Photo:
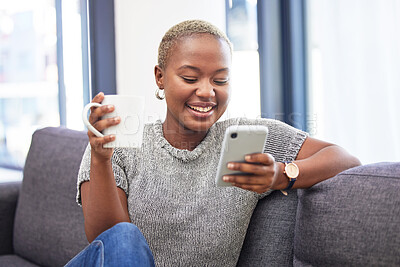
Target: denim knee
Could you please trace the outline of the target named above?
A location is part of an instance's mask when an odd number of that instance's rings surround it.
[[[126,233],[127,232],[134,232],[132,233],[140,232],[140,231],[135,224],[127,222],[122,222],[115,225],[111,228],[109,229],[111,229],[118,232],[121,231]]]
[[[103,267],[104,265],[104,247],[102,241],[98,240],[95,240],[90,244],[83,250],[67,263],[64,267],[75,267],[94,266],[99,267],[97,266]]]
[[[105,266],[155,266],[153,256],[145,238],[137,227],[137,226],[131,223],[123,222],[115,225],[98,236],[95,240],[100,240],[103,242],[105,250]],[[116,265],[115,259],[119,259],[118,265]]]
[[[137,226],[132,223],[124,222],[122,222],[117,224],[105,231],[96,238],[95,240],[111,239],[115,238],[120,239],[120,238],[125,239],[125,240],[130,238],[137,239],[144,239],[144,238],[141,232],[137,227]]]
[[[116,266],[121,267],[128,267],[132,266],[145,267],[154,267],[154,259],[150,249],[144,237],[138,228],[134,224],[125,222],[123,223],[119,223],[102,233],[86,248],[67,264],[67,266],[91,266],[112,267]]]

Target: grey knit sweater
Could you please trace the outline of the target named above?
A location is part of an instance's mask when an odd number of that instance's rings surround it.
[[[112,162],[116,184],[125,191],[128,199],[128,209],[131,221],[142,231],[154,255],[156,266],[235,266],[237,262],[251,216],[258,200],[269,193],[259,194],[234,187],[216,187],[215,176],[225,129],[231,125],[247,125],[252,124],[265,125],[270,129],[264,151],[273,155],[276,161],[289,161],[294,160],[307,135],[303,132],[275,120],[262,119],[252,120],[240,118],[215,123],[201,143],[192,151],[177,149],[170,145],[163,135],[161,121],[146,125],[144,129],[143,144],[141,149],[115,149]],[[78,177],[77,203],[81,205],[80,186],[83,181],[89,180],[90,164],[90,147],[89,145],[83,157]]]

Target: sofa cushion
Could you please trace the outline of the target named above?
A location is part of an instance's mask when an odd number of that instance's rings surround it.
[[[39,265],[52,266],[62,266],[87,245],[84,229],[84,222],[81,208],[75,203],[76,181],[81,159],[88,142],[87,137],[85,133],[62,128],[45,128],[34,133],[24,169],[24,176],[17,207],[14,228],[14,249],[15,253]]]
[[[16,255],[4,255],[0,256],[0,266],[7,267],[38,267],[38,265],[32,263]]]
[[[294,266],[400,266],[400,233],[399,229],[400,215],[400,163],[377,163],[358,167],[348,170],[307,190],[299,190],[299,202],[295,232],[294,249]]]
[[[9,182],[5,183],[0,183],[0,241],[0,255],[13,253],[13,243],[12,239],[13,235],[13,227],[15,214],[17,203],[18,196],[21,184],[20,182]]]
[[[294,232],[297,204],[297,190],[288,190],[288,196],[284,196],[280,191],[275,191],[266,197],[259,201],[251,219],[239,259],[238,266],[291,266],[293,259],[293,244]]]

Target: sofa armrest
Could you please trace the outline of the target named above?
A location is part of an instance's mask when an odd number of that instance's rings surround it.
[[[299,200],[295,230],[294,249],[294,266],[400,266],[400,233],[399,229],[400,215],[400,162],[386,163],[382,162],[356,167],[343,172],[332,178],[318,184],[307,190],[299,190]]]
[[[21,182],[8,182],[6,183],[0,183],[0,241],[0,255],[9,254],[13,253],[13,233],[14,219],[20,187],[21,187]]]

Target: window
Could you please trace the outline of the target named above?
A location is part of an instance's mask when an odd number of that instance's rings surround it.
[[[65,126],[71,129],[79,130],[83,130],[84,128],[81,118],[81,113],[84,102],[84,94],[89,92],[88,84],[84,87],[83,73],[88,71],[88,62],[83,61],[83,55],[88,53],[86,45],[82,45],[82,39],[87,39],[85,23],[86,18],[85,13],[86,13],[85,6],[81,6],[86,3],[86,1],[76,0],[70,0],[66,1],[59,1],[63,4],[61,8],[62,12],[62,67],[63,83],[65,94],[65,99],[61,99],[65,104]],[[83,46],[85,50],[82,49]]]
[[[13,1],[3,1],[0,10],[0,120],[0,166],[16,169],[21,169],[24,164],[26,154],[29,148],[32,132],[40,126],[56,126],[60,124],[58,108],[57,57],[56,11],[54,1],[28,1],[15,0]]]
[[[381,1],[377,0],[364,1],[360,0],[330,1],[308,0],[308,28],[309,84],[310,96],[309,103],[309,112],[315,119],[315,128],[313,133],[316,137],[339,144],[358,157],[364,164],[382,161],[400,161],[400,107],[399,103],[400,95],[400,77],[398,73],[400,68],[400,2],[396,0]]]
[[[364,164],[382,161],[400,161],[400,121],[397,114],[400,114],[400,77],[397,72],[400,67],[400,2],[396,0],[381,1],[377,0],[322,1],[316,0],[285,1],[257,1],[259,55],[260,53],[262,116],[280,119],[296,127],[307,131],[314,137],[338,144],[360,159]],[[246,36],[249,32],[242,33],[238,35]],[[228,1],[234,7],[235,1]],[[245,1],[237,1],[243,6]],[[236,17],[240,19],[240,12]]]
[[[227,34],[233,44],[234,52],[233,51],[232,81],[232,97],[225,116],[230,117],[242,117],[255,118],[260,117],[261,113],[260,102],[259,59],[258,51],[257,28],[257,0],[229,0],[227,3]]]
[[[80,113],[83,106],[84,94],[88,95],[89,86],[84,86],[83,73],[88,72],[88,62],[83,59],[83,55],[87,55],[86,49],[82,49],[87,43],[86,18],[86,0],[42,0],[38,1],[20,0],[12,1],[2,1],[0,8],[0,167],[18,170],[23,168],[33,132],[37,129],[42,127],[63,125],[73,129],[83,130]]]

